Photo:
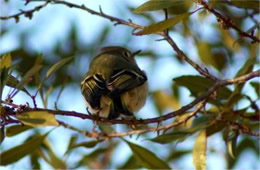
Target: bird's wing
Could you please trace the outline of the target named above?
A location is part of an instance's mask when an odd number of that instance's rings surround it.
[[[108,83],[107,84],[107,88],[109,91],[109,95],[112,96],[116,95],[121,94],[129,90],[139,86],[143,84],[147,79],[147,78],[144,72],[140,71],[135,71],[129,70],[123,69],[125,70],[115,70],[110,78]]]
[[[106,83],[102,76],[99,74],[93,74],[95,75],[88,76],[82,81],[81,85],[81,89],[82,93],[86,100],[90,105],[92,108],[97,109],[100,107],[100,97],[107,92]]]

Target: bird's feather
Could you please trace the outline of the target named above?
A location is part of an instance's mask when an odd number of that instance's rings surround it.
[[[88,76],[82,81],[81,86],[81,90],[84,95],[84,96],[86,100],[90,105],[92,108],[97,109],[100,107],[100,98],[103,94],[107,93],[106,84],[106,83],[102,77],[102,76],[98,74],[94,74],[93,76]]]

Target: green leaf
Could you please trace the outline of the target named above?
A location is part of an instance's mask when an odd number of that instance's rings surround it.
[[[16,88],[20,82],[18,79],[11,75],[8,75],[6,85],[13,88]],[[21,89],[21,90],[28,94],[30,93],[24,88]]]
[[[201,60],[204,64],[212,66],[219,71],[221,71],[226,66],[227,62],[227,58],[225,54],[226,53],[220,52],[222,51],[214,52],[212,50],[211,44],[207,43],[209,42],[205,42],[199,41],[201,42],[197,42],[197,47],[199,56]]]
[[[197,43],[197,47],[199,56],[202,62],[207,65],[211,65],[212,61],[211,45],[207,42],[204,42],[200,41],[198,42]]]
[[[218,51],[220,52],[213,52],[212,49],[211,44],[210,44],[207,42],[197,42],[197,47],[199,56],[201,60],[204,64],[212,66],[219,71],[221,71],[226,66],[227,62],[227,58],[225,54],[225,53]]]
[[[131,155],[128,159],[123,165],[118,168],[115,169],[140,169],[141,167],[139,163],[139,162],[136,161],[133,155]]]
[[[3,125],[1,128],[0,126],[0,146],[1,144],[4,140],[5,136],[5,130]]]
[[[192,150],[173,150],[172,152],[167,159],[167,162],[173,160],[177,160],[181,158],[181,157],[186,155],[187,154],[191,153]]]
[[[76,136],[72,136],[70,139],[67,149],[66,153],[65,153],[66,155],[75,144],[75,140],[76,141],[78,137]]]
[[[222,122],[219,121],[215,122],[206,128],[207,134],[206,132],[207,136],[210,136],[220,131],[226,127],[226,124],[223,122]]]
[[[12,54],[9,53],[5,54],[1,57],[0,62],[0,69],[9,68],[11,67],[12,59],[11,55]]]
[[[239,8],[248,9],[259,9],[260,3],[260,1],[258,0],[231,0],[231,3],[235,6]]]
[[[225,106],[226,108],[230,108],[241,99],[242,99],[242,95],[241,92],[245,84],[246,83],[235,84],[235,89],[233,93],[229,96],[228,101],[227,101]],[[238,77],[246,74],[251,72],[253,69],[255,63],[256,65],[256,56],[250,56],[244,65],[240,68],[235,77]]]
[[[45,139],[43,143],[46,148],[46,150],[49,156],[50,160],[47,162],[55,169],[66,169],[67,166],[66,165],[64,161],[57,157],[55,153],[52,148],[50,143],[49,140]]]
[[[16,116],[23,124],[34,127],[54,126],[58,126],[59,124],[55,118],[55,116],[53,114],[46,111],[27,111],[29,112],[25,112]]]
[[[196,97],[207,91],[212,85],[213,87],[214,82],[208,79],[201,76],[194,76],[190,75],[188,76],[181,76],[173,79],[177,85],[182,86],[183,86],[189,89],[192,95],[196,96]],[[226,99],[230,96],[232,92],[227,88],[225,87],[223,87],[218,90],[217,91],[217,99]]]
[[[193,13],[184,13],[182,14],[176,16],[176,17],[165,20],[151,25],[146,27],[144,27],[144,29],[134,34],[137,35],[141,35],[154,33],[163,31],[177,24],[181,21],[182,21],[191,15]]]
[[[74,58],[72,57],[67,57],[69,58],[65,58],[61,60],[55,64],[50,68],[46,74],[46,78],[48,78],[56,71],[63,66],[68,62]]]
[[[84,142],[77,144],[72,145],[70,148],[71,149],[73,149],[79,147],[93,148],[94,147],[99,143],[103,141],[104,140],[94,140],[92,141]]]
[[[260,83],[258,82],[250,82],[250,84],[255,90],[255,91],[259,98],[260,96]]]
[[[185,130],[180,131],[176,131],[166,134],[161,135],[154,138],[148,140],[162,144],[165,144],[173,142],[177,140],[184,140],[190,135],[191,135],[196,132],[200,130],[202,130],[208,127],[209,125],[209,121],[212,116],[200,116],[202,117],[198,117],[193,120],[191,127]]]
[[[101,155],[105,155],[104,154],[109,151],[110,148],[100,148],[96,150],[85,156],[79,161],[78,161],[76,166],[73,167],[75,168],[79,167],[83,165],[84,165],[88,166],[90,162],[94,162],[92,161],[96,159]]]
[[[234,159],[235,159],[235,153],[237,141],[237,139],[239,135],[240,134],[236,131],[237,132],[231,132],[231,135],[230,133],[228,139],[227,144],[228,152],[230,156]]]
[[[100,130],[102,132],[106,134],[108,134],[114,131],[115,131],[114,128],[110,125],[102,123],[101,122],[98,126],[98,127]]]
[[[245,152],[243,151],[248,151],[250,150],[254,152],[251,152],[252,156],[253,156],[257,158],[259,158],[260,154],[259,141],[254,139],[255,138],[251,138],[245,137],[246,138],[242,138],[242,139],[238,144],[236,148],[236,159],[229,159],[229,162],[228,169],[234,169],[234,167],[238,161],[239,159],[240,161],[239,156],[243,156],[241,155]]]
[[[213,56],[212,54],[213,59],[211,59],[215,62],[212,63],[212,66],[220,72],[226,67],[227,63],[227,58],[225,53],[223,52],[213,52]]]
[[[18,88],[19,90],[23,88],[25,84],[29,82],[31,77],[33,76],[40,71],[43,66],[41,65],[36,65],[34,66],[26,73],[21,81],[17,86],[17,90]]]
[[[171,169],[168,164],[159,158],[152,152],[148,150],[147,149],[140,146],[132,143],[128,141],[124,140],[128,145],[131,149],[136,160],[144,167],[150,169]]]
[[[21,125],[15,125],[8,127],[6,130],[6,136],[11,137],[19,134],[27,130],[32,128],[31,126]]]
[[[205,170],[206,168],[206,155],[207,145],[207,141],[206,130],[202,130],[198,135],[196,138],[193,150],[193,163],[196,170]]]
[[[238,52],[240,48],[240,47],[239,43],[236,43],[236,41],[232,35],[229,30],[225,30],[220,27],[218,27],[221,34],[221,38],[223,43],[227,48],[233,52]]]
[[[196,118],[192,121],[192,124],[190,128],[186,130],[187,132],[194,133],[200,130],[202,130],[206,128],[210,125],[210,119],[215,119],[213,118],[215,117],[211,116],[203,115],[205,116],[201,116]]]
[[[256,57],[251,57],[250,59],[249,57],[245,64],[242,65],[242,66],[237,73],[235,77],[238,77],[246,74],[252,71],[253,69],[254,64],[256,64]]]
[[[136,13],[140,13],[148,11],[154,11],[163,9],[171,7],[177,5],[184,3],[183,0],[166,0],[168,1],[164,0],[151,0],[149,1],[148,1],[143,4],[137,8],[132,12]]]
[[[50,86],[45,94],[44,101],[43,102],[44,108],[48,109],[47,108],[48,104],[48,98],[52,91],[54,90],[52,86]]]
[[[34,151],[30,156],[31,169],[40,169],[40,167],[39,158],[40,158],[38,154]]]
[[[45,138],[50,132],[47,133],[43,135],[34,136],[30,139],[26,141],[22,144],[14,147],[8,150],[1,153],[0,156],[1,158],[0,165],[7,165],[16,162],[25,156],[31,153],[37,148],[38,148]]]
[[[10,54],[9,53],[4,55],[3,55],[0,60],[0,99],[2,99],[2,95],[3,89],[5,86],[7,82],[9,74],[9,70],[11,66],[12,59]]]
[[[151,139],[148,139],[151,141],[162,144],[165,144],[173,142],[177,140],[182,140],[188,136],[189,135],[191,134],[188,132],[182,131],[184,132],[180,131],[176,131],[178,132],[174,132],[166,134],[161,135]]]

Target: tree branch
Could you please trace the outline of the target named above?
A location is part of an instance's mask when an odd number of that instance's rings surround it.
[[[37,6],[34,8],[30,10],[20,10],[20,12],[16,14],[8,16],[0,16],[0,20],[7,20],[13,18],[14,18],[16,22],[19,22],[19,17],[23,15],[26,17],[28,17],[30,20],[33,16],[33,13],[40,10],[41,9],[46,6],[51,2],[50,0],[46,0],[46,2],[41,5]],[[30,1],[29,1],[25,4],[27,5]]]
[[[253,40],[252,43],[258,42],[259,44],[260,40],[257,37],[247,33],[248,32],[246,32],[242,30],[236,25],[234,24],[230,18],[226,17],[225,17],[220,13],[213,8],[208,6],[206,2],[204,1],[206,0],[200,0],[199,3],[208,11],[215,15],[218,21],[224,29],[227,29],[232,28],[238,32],[241,37],[245,37],[249,38]]]
[[[145,27],[131,22],[129,22],[122,19],[111,16],[106,14],[101,10],[98,12],[88,8],[84,5],[79,5],[64,1],[56,0],[51,0],[56,4],[60,4],[65,5],[72,8],[76,8],[84,10],[91,14],[99,16],[109,20],[113,22],[116,22],[116,25],[120,25],[118,24],[129,26],[133,28],[133,30],[142,29]],[[177,54],[180,59],[185,61],[189,64],[195,69],[202,75],[214,81],[218,80],[217,79],[217,78],[210,74],[209,74],[207,70],[205,70],[202,68],[196,63],[186,56],[183,51],[179,49],[179,48],[170,36],[165,32],[158,32],[154,34],[156,34],[161,36],[164,37],[165,40],[167,40]]]
[[[196,98],[195,100],[188,104],[184,106],[178,110],[171,112],[162,116],[148,119],[144,119],[136,120],[137,119],[129,120],[110,120],[103,118],[98,117],[95,115],[90,115],[73,111],[53,110],[49,109],[33,108],[28,108],[21,111],[20,110],[20,114],[24,112],[33,111],[46,111],[55,115],[71,116],[76,117],[83,119],[88,119],[92,120],[109,124],[119,124],[138,125],[145,124],[158,123],[172,118],[181,115],[185,113],[199,103],[204,100],[208,100],[212,94],[214,94],[217,90],[218,89],[224,86],[233,84],[238,83],[243,83],[247,81],[256,77],[260,77],[260,70],[255,71],[242,76],[235,78],[223,80],[219,80],[210,88],[202,95]],[[2,100],[2,103],[7,104],[9,103],[4,103]]]

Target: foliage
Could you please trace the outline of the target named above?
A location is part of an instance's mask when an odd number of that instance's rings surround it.
[[[75,10],[92,14],[94,17],[112,21],[103,23],[101,28],[97,29],[95,37],[89,42],[82,41],[76,22],[72,22],[70,29],[62,42],[52,43],[52,48],[37,53],[27,42],[30,38],[30,31],[22,31],[18,32],[19,47],[6,51],[1,51],[0,68],[1,81],[0,96],[1,100],[0,129],[1,148],[0,165],[16,165],[20,168],[20,159],[29,158],[31,168],[38,169],[47,164],[56,169],[91,168],[115,168],[130,169],[142,168],[155,169],[188,168],[178,163],[186,155],[192,155],[194,169],[206,169],[208,155],[211,146],[209,142],[213,135],[217,137],[225,143],[226,168],[230,169],[239,165],[239,159],[249,148],[255,157],[259,157],[259,147],[258,143],[259,133],[259,72],[259,22],[255,19],[259,14],[259,0],[253,0],[249,2],[232,0],[210,1],[151,0],[137,6],[126,3],[121,3],[132,18],[128,21],[128,15],[116,8],[118,12],[114,15],[91,9],[86,5],[77,4],[72,1],[49,0],[47,1],[26,1],[25,5],[34,4],[34,8],[21,10],[13,15],[0,17],[3,23],[7,23],[14,19],[17,23],[10,26],[3,26],[0,41],[18,24],[29,18],[32,25],[37,26],[36,14],[42,13],[51,6],[56,9],[60,3],[69,11]],[[89,115],[80,111],[60,110],[65,107],[57,103],[67,97],[67,103],[74,99],[75,86],[79,90],[79,85],[86,71],[90,60],[101,46],[112,44],[115,39],[122,39],[124,45],[129,43],[129,47],[137,43],[137,38],[146,39],[148,43],[142,46],[144,50],[140,58],[152,63],[149,69],[154,73],[159,72],[164,65],[157,66],[159,60],[167,57],[161,55],[163,48],[156,48],[157,45],[167,42],[170,59],[177,63],[178,68],[167,69],[166,73],[152,82],[157,89],[153,89],[149,100],[156,109],[151,109],[154,117],[142,117],[135,120],[113,120],[99,119],[94,115]],[[163,76],[171,80],[166,89],[158,89],[156,85]],[[60,154],[58,147],[54,144],[55,140],[59,140],[59,135],[66,136],[67,141],[62,141],[64,153]],[[6,142],[10,139],[17,139],[22,136],[24,141],[10,148],[6,147]],[[191,142],[193,147],[183,149],[178,147],[180,143]],[[149,43],[154,34],[160,38],[152,48]],[[68,96],[61,97],[65,90],[73,86],[73,92]],[[17,94],[23,96],[22,102],[16,99]],[[192,72],[184,72],[187,67],[194,68]],[[52,130],[46,132],[49,126],[55,126]],[[178,73],[173,77],[169,76],[171,72]],[[126,29],[120,28],[116,25],[124,25]],[[54,134],[62,128],[62,133]],[[87,26],[91,28],[91,19]],[[79,123],[79,119],[83,119],[83,124]],[[252,162],[253,166],[257,166],[257,162]],[[125,154],[128,149],[132,154]],[[12,4],[6,0],[5,5]],[[48,22],[52,19],[49,15]],[[53,141],[52,134],[56,137]],[[50,104],[54,97],[54,102]],[[213,146],[217,148],[223,146]]]

